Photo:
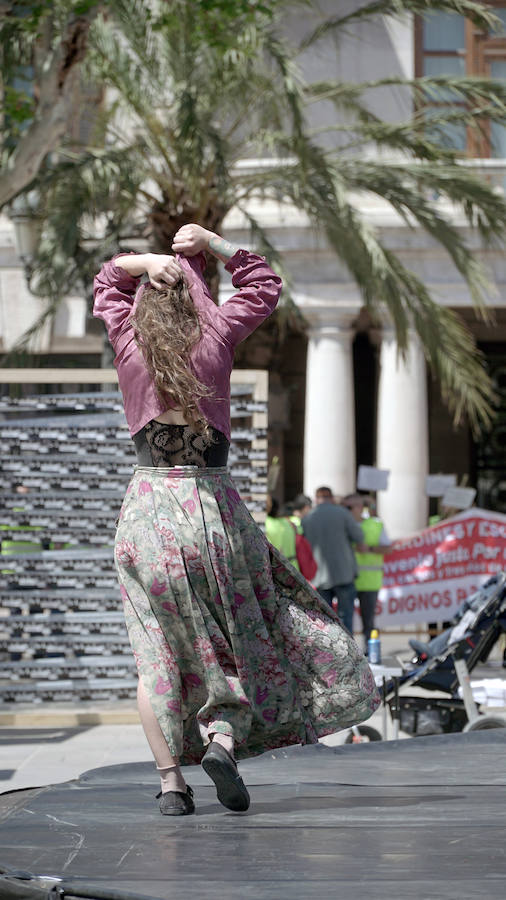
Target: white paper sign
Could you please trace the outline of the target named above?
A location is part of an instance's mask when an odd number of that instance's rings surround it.
[[[267,490],[269,494],[273,493],[276,487],[280,472],[280,466],[278,456],[274,456],[268,469],[267,484]]]
[[[426,495],[429,497],[442,497],[448,489],[456,485],[457,477],[455,474],[439,474],[435,475],[430,475],[426,476]]]
[[[466,509],[472,505],[476,495],[476,489],[463,487],[449,487],[446,491],[442,498],[442,505],[447,508]]]
[[[357,481],[357,489],[375,491],[387,490],[390,470],[379,469],[374,467],[361,465],[358,470]]]

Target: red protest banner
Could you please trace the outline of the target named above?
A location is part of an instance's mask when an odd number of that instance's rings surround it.
[[[451,618],[466,597],[473,593],[492,575],[506,568],[506,515],[472,508],[454,517],[427,528],[411,537],[396,542],[391,553],[385,556],[383,586],[379,594],[375,623],[382,629],[401,624],[446,620]]]

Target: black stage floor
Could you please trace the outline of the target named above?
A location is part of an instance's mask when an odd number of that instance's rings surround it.
[[[146,762],[87,771],[78,781],[0,795],[0,900],[65,897],[206,900],[305,900],[370,898],[376,900],[470,900],[506,897],[506,728],[481,732],[331,748],[321,745],[275,751],[239,764],[252,794],[251,810],[237,816],[217,803],[213,786],[199,767],[186,769],[187,780],[195,789],[197,815],[177,819],[160,816],[154,795],[157,789],[154,768]]]

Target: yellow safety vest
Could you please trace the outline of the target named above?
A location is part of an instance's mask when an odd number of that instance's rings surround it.
[[[268,541],[282,553],[291,563],[297,569],[299,569],[299,564],[296,555],[296,544],[295,531],[290,521],[283,517],[272,517],[267,515],[265,521],[265,531]]]
[[[358,569],[358,574],[355,580],[355,586],[358,591],[377,591],[382,587],[383,567],[383,554],[377,553],[355,553]],[[378,546],[383,528],[381,520],[375,517],[370,517],[360,522],[364,537],[364,543],[370,546]]]

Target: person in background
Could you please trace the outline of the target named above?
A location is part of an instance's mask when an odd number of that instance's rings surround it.
[[[332,491],[329,487],[323,486],[316,489],[315,495],[315,503],[317,506],[323,503],[338,503],[340,499],[335,497]]]
[[[301,524],[303,519],[307,514],[311,512],[312,506],[312,502],[311,498],[303,494],[299,494],[294,499],[287,507],[289,506],[289,513],[290,520],[296,525],[298,532],[303,534]]]
[[[341,505],[335,503],[332,491],[328,488],[319,488],[316,493],[316,506],[302,521],[303,532],[311,544],[318,569],[314,581],[314,585],[324,600],[332,607],[333,598],[337,598],[339,619],[352,635],[354,602],[356,593],[354,582],[357,573],[357,569],[353,544],[363,551],[367,549],[363,543],[362,530],[351,514],[350,510]]]
[[[378,594],[382,584],[384,555],[390,551],[391,544],[381,519],[374,515],[374,503],[371,497],[358,494],[352,494],[344,498],[343,503],[350,511],[356,522],[360,524],[363,536],[362,541],[366,546],[366,550],[356,550],[355,555],[358,571],[355,581],[356,594],[359,600],[366,655],[371,632],[374,627],[375,610]],[[364,516],[366,509],[368,513]]]
[[[294,529],[290,522],[284,515],[280,515],[279,502],[268,494],[266,506],[265,533],[269,542],[284,555],[295,568],[299,569],[299,566],[296,555],[296,538]]]

